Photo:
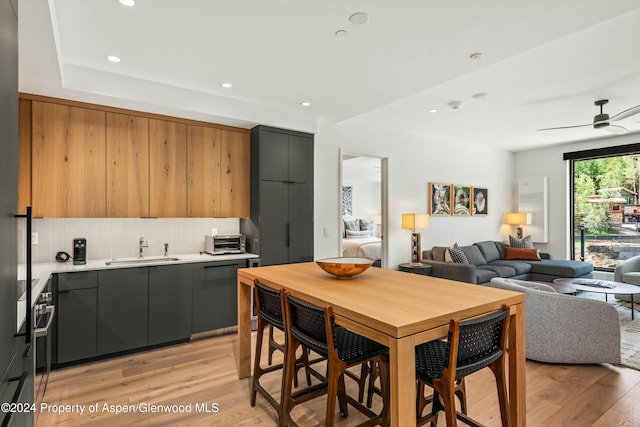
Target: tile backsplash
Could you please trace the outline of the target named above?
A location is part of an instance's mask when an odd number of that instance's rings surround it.
[[[144,249],[144,256],[163,256],[163,243],[169,243],[168,255],[192,253],[197,253],[204,250],[204,235],[211,233],[212,228],[216,228],[219,234],[239,233],[239,218],[154,218],[150,219],[134,218],[76,218],[54,219],[33,219],[32,231],[38,234],[38,243],[32,245],[33,263],[54,262],[56,253],[61,250],[73,254],[72,242],[74,238],[87,238],[87,260],[131,257],[138,257],[139,240],[142,236],[148,241],[149,247]],[[20,237],[18,242],[25,242]]]

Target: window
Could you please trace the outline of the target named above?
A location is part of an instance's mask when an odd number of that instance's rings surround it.
[[[640,143],[623,146],[569,153],[565,153],[564,159],[570,161],[571,233],[571,240],[573,244],[572,259],[579,259],[592,263],[596,270],[612,271],[616,264],[640,253]]]

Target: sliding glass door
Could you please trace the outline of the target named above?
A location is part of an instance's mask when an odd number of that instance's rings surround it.
[[[570,161],[570,182],[573,259],[582,260],[592,263],[597,270],[612,271],[616,264],[626,259],[640,254],[640,144],[570,153],[565,153],[565,159]]]

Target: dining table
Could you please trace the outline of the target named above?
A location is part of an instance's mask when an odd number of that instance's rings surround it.
[[[238,378],[245,378],[251,375],[251,354],[252,286],[258,282],[276,289],[286,288],[293,295],[319,306],[332,306],[336,323],[389,347],[390,397],[390,421],[392,426],[411,427],[416,426],[416,400],[415,345],[447,336],[450,319],[466,319],[487,313],[507,306],[510,314],[508,337],[508,385],[511,426],[526,426],[525,315],[524,294],[501,289],[381,268],[373,267],[348,280],[342,280],[324,271],[314,262],[301,263],[238,269],[238,346],[236,356]]]

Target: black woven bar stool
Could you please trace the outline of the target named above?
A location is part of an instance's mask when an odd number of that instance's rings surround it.
[[[505,369],[505,353],[509,319],[508,308],[504,308],[480,317],[462,321],[454,319],[450,321],[449,331],[447,341],[437,340],[416,346],[416,376],[418,380],[418,415],[417,426],[431,422],[432,427],[436,425],[439,411],[444,409],[448,427],[458,426],[456,420],[460,419],[470,426],[482,427],[482,425],[467,416],[464,383],[464,377],[489,366],[496,379],[501,417],[503,427],[510,425]],[[431,415],[421,416],[425,403],[424,390],[425,383],[434,389]],[[454,394],[459,395],[462,412],[456,412]]]
[[[335,324],[332,307],[323,308],[289,295],[286,299],[285,310],[285,330],[289,333],[288,342],[287,363],[295,357],[296,348],[302,345],[327,358],[327,381],[313,386],[300,392],[292,393],[292,383],[295,372],[293,365],[288,365],[285,377],[284,414],[287,425],[295,425],[290,416],[291,410],[297,405],[327,393],[327,401],[325,419],[325,426],[333,426],[336,398],[338,400],[342,417],[348,415],[347,403],[371,418],[360,426],[388,425],[389,391],[388,348],[365,337]],[[344,375],[347,368],[374,361],[379,365],[384,408],[380,414],[375,413],[350,396],[346,394]]]
[[[282,289],[278,291],[256,282],[254,288],[255,301],[257,312],[257,324],[256,345],[252,383],[251,406],[255,406],[257,393],[261,395],[276,409],[278,421],[281,424],[283,408],[282,392],[285,388],[281,387],[281,395],[278,401],[260,385],[260,377],[265,374],[276,370],[283,369],[284,363],[272,365],[271,353],[267,361],[270,366],[263,368],[261,364],[262,346],[265,327],[276,328],[284,332],[286,342],[276,348],[284,352],[286,358],[287,341],[283,316],[284,300],[285,291]],[[302,355],[295,362],[295,368],[294,384],[297,388],[297,373],[300,368],[304,368],[306,373],[307,385],[311,387],[311,374],[323,381],[326,379],[311,368],[310,364],[324,359],[320,358],[310,361],[308,349],[303,348]],[[284,371],[282,376],[284,384]],[[273,338],[270,333],[269,339]]]

